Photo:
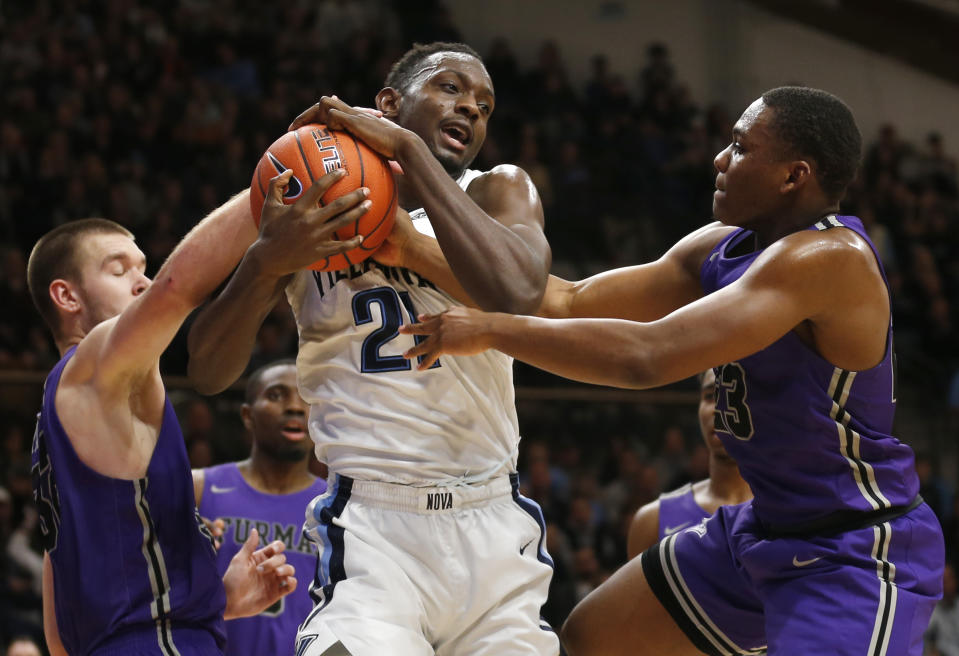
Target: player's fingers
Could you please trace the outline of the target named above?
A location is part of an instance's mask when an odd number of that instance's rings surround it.
[[[417,371],[424,371],[432,367],[435,362],[439,359],[440,353],[438,352],[432,352],[423,357],[419,363],[417,367]]]
[[[284,579],[280,582],[280,586],[284,595],[286,595],[292,592],[296,589],[297,585],[297,579],[291,576]]]
[[[346,112],[333,107],[329,107],[326,113],[326,124],[329,128],[341,130],[348,129],[352,122],[352,117]]]
[[[363,235],[358,235],[347,240],[334,242],[327,250],[327,256],[331,256],[337,254],[344,253],[359,247],[363,241]]]
[[[286,187],[293,174],[292,169],[288,169],[270,179],[266,202],[272,204],[279,205],[283,204],[282,198]]]
[[[347,172],[342,168],[338,168],[322,176],[314,182],[297,202],[305,207],[310,208],[316,207],[324,194],[337,182],[346,176]]]
[[[286,558],[285,554],[276,554],[259,563],[256,568],[257,572],[262,573],[270,573],[286,563]]]
[[[329,205],[310,214],[309,220],[322,223],[322,234],[328,235],[340,228],[359,219],[370,209],[373,203],[367,199],[356,205],[356,196],[342,202],[338,199]]]
[[[250,557],[256,549],[259,543],[259,535],[257,530],[254,527],[250,532],[249,536],[242,546],[237,556]]]
[[[292,131],[311,123],[322,123],[321,117],[322,111],[321,103],[316,103],[297,116],[288,128],[288,131]]]
[[[383,112],[375,108],[357,107],[353,107],[353,109],[361,113],[368,114],[378,118],[380,118],[383,116]]]
[[[441,350],[438,346],[438,339],[434,335],[403,353],[403,356],[407,359],[419,358],[417,370],[422,371],[428,369],[438,360]]]
[[[253,555],[257,562],[262,562],[275,555],[281,553],[286,549],[285,544],[281,541],[276,540],[257,550]]]
[[[419,315],[417,323],[411,324],[404,324],[399,327],[399,331],[404,334],[423,335],[430,335],[437,331],[438,325],[438,318],[442,315]]]
[[[433,348],[435,338],[431,337],[418,343],[403,353],[403,357],[407,359],[411,359],[415,357],[422,357],[427,355]]]
[[[281,584],[282,586],[282,581],[288,578],[295,578],[295,569],[293,565],[289,563],[284,563],[273,570],[274,577],[281,579]]]
[[[218,518],[212,522],[211,533],[216,537],[221,537],[225,529],[225,522],[222,518]]]

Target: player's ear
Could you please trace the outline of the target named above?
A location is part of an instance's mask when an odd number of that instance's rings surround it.
[[[75,286],[67,280],[57,279],[50,283],[48,291],[55,306],[66,312],[71,313],[79,312],[82,306]]]
[[[781,192],[786,193],[797,190],[806,184],[812,176],[812,170],[810,164],[804,160],[797,160],[790,163],[787,177],[781,187]]]
[[[245,403],[241,406],[240,413],[242,422],[246,430],[252,433],[253,427],[251,407],[249,404]]]
[[[383,114],[385,118],[393,118],[397,116],[399,111],[399,107],[401,103],[401,95],[397,90],[391,87],[385,87],[376,96],[376,106]]]

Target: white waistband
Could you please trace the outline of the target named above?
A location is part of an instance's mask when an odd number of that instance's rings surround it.
[[[349,499],[387,509],[428,514],[453,512],[486,504],[512,495],[512,483],[509,476],[502,476],[480,483],[468,485],[419,487],[393,483],[351,479],[330,472],[327,485],[332,489],[348,480],[350,487]]]

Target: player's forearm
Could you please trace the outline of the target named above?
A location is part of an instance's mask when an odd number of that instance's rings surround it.
[[[262,273],[256,245],[249,249],[223,292],[201,311],[190,330],[188,338],[189,361],[188,375],[192,385],[202,394],[215,394],[225,389],[240,377],[249,362],[259,329],[267,315],[279,300],[290,277],[286,276],[279,278]]]
[[[645,326],[634,322],[611,319],[549,319],[501,314],[492,314],[487,328],[488,346],[529,364],[566,378],[593,384],[638,389],[658,386],[670,382],[657,366],[657,358],[643,336]]]
[[[409,183],[426,210],[438,242],[453,273],[468,295],[484,310],[514,313],[531,313],[538,307],[544,291],[550,262],[547,248],[545,255],[534,252],[518,233],[490,217],[448,175],[422,141],[411,139],[397,155]]]
[[[416,272],[436,285],[462,304],[471,307],[479,307],[469,295],[457,279],[438,244],[434,239],[422,235],[418,240],[415,246],[410,246],[406,267]]]
[[[176,248],[161,268],[154,281],[154,286],[180,299],[186,306],[195,307],[201,304],[229,274],[257,236],[256,227],[251,214],[248,190],[238,194],[214,211],[194,228]]]

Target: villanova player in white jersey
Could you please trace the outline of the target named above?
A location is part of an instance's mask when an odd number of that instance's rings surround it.
[[[514,166],[499,166],[486,173],[467,169],[481,147],[495,100],[491,81],[477,53],[462,44],[439,43],[414,47],[396,63],[376,99],[379,116],[352,108],[336,98],[325,98],[293,123],[319,122],[350,131],[404,169],[398,181],[401,207],[393,235],[372,260],[339,272],[310,272],[288,252],[301,244],[269,228],[289,173],[272,180],[257,242],[250,248],[224,292],[199,317],[191,333],[191,376],[202,391],[218,392],[242,372],[261,319],[285,290],[296,317],[301,340],[297,364],[301,395],[311,404],[310,429],[318,457],[330,466],[329,490],[306,510],[306,530],[320,547],[311,593],[316,605],[299,629],[297,655],[558,654],[557,636],[539,617],[552,571],[540,508],[519,495],[515,469],[519,436],[514,404],[510,358],[495,352],[475,358],[446,358],[422,372],[402,356],[416,341],[398,330],[421,314],[442,311],[456,298],[483,308],[522,313],[536,309],[543,295],[550,262],[539,197],[527,174]],[[410,259],[403,246],[421,232],[434,238],[455,276],[441,288],[410,269],[391,265]],[[300,202],[305,208],[319,196],[308,192]]]

